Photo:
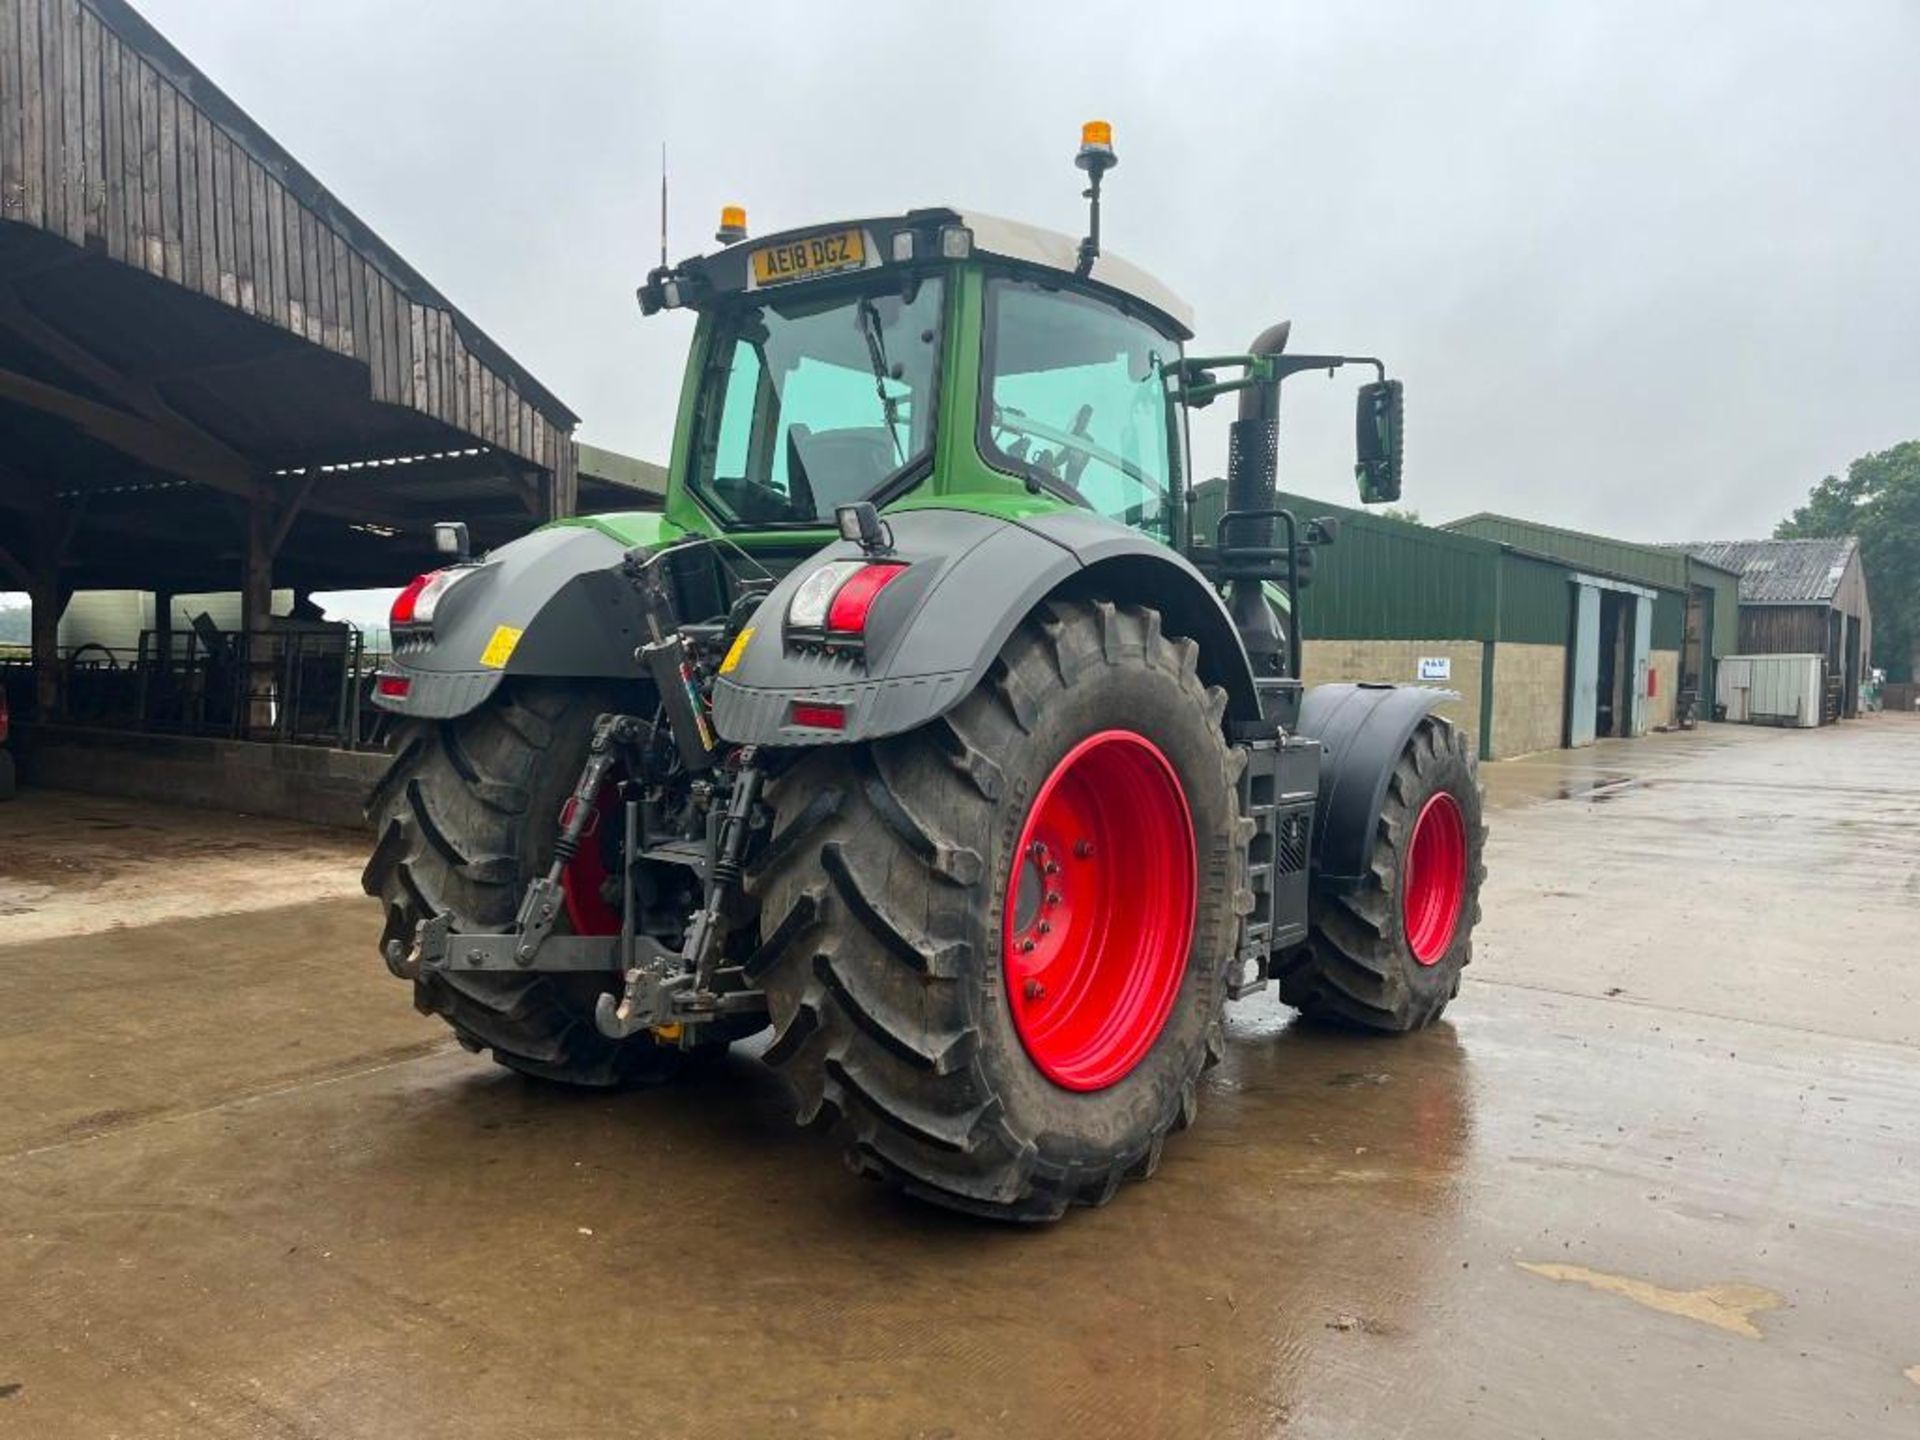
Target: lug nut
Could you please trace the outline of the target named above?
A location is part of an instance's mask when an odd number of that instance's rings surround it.
[[[1037,929],[1039,934],[1043,935],[1050,934],[1052,928],[1050,922],[1044,919],[1038,922]]]
[[[1060,892],[1056,891],[1048,891],[1045,898],[1045,903],[1050,906],[1055,906],[1061,903],[1062,897]]]
[[[1022,953],[1032,952],[1035,948],[1035,941],[1029,938],[1021,941],[1018,947]]]
[[[1094,847],[1091,841],[1086,839],[1081,839],[1075,843],[1074,852],[1076,857],[1084,860],[1093,857]]]
[[[1050,860],[1045,863],[1042,871],[1047,875],[1057,875],[1060,871],[1060,866],[1058,862]]]
[[[1036,979],[1028,979],[1024,986],[1024,996],[1029,1001],[1037,1001],[1044,998],[1047,992],[1045,986]]]

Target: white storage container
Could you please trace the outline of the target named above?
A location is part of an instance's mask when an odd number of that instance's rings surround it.
[[[1764,724],[1808,728],[1818,726],[1822,711],[1823,656],[1815,654],[1728,656],[1719,663],[1716,699],[1730,722]]]

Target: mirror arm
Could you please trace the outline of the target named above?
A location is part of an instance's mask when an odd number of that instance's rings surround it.
[[[1184,358],[1180,365],[1179,399],[1190,405],[1204,406],[1220,395],[1240,391],[1259,384],[1277,384],[1296,373],[1317,370],[1331,371],[1349,364],[1372,365],[1380,381],[1387,379],[1384,364],[1378,357],[1325,355],[1233,355]],[[1245,372],[1241,377],[1230,380],[1216,380],[1206,373],[1224,367],[1241,367]]]

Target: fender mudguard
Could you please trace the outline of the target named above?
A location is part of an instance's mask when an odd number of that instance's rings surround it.
[[[1349,888],[1362,882],[1368,873],[1373,838],[1391,776],[1406,743],[1422,720],[1441,702],[1460,698],[1456,692],[1431,688],[1339,683],[1317,686],[1305,692],[1297,728],[1300,734],[1319,741],[1323,748],[1316,811],[1312,869],[1315,885],[1336,889]]]
[[[535,531],[495,550],[445,593],[436,612],[431,638],[398,639],[388,670],[410,680],[404,697],[375,693],[375,703],[388,711],[421,718],[447,718],[468,712],[484,702],[507,675],[634,679],[642,674],[632,655],[645,634],[637,594],[618,572],[628,547],[602,531],[588,526],[557,525]]]
[[[1213,588],[1183,557],[1161,543],[1089,511],[1062,511],[1014,520],[968,510],[923,508],[888,513],[896,555],[910,568],[877,596],[868,617],[863,655],[788,646],[783,625],[791,595],[821,561],[861,558],[857,545],[837,541],[783,578],[761,605],[731,669],[714,683],[713,716],[717,733],[736,744],[809,745],[862,742],[912,730],[948,711],[973,689],[1020,622],[1052,594],[1107,594],[1159,608],[1168,631],[1192,637],[1200,646],[1202,678],[1227,690],[1230,717],[1249,720],[1259,713],[1253,678],[1230,619]],[[790,707],[796,702],[844,706],[844,727],[827,729],[789,724]]]

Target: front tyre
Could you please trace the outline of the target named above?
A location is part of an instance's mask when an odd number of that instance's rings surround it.
[[[1382,1032],[1407,1032],[1435,1022],[1458,991],[1462,972],[1472,956],[1472,932],[1479,919],[1486,828],[1475,762],[1465,734],[1443,718],[1428,715],[1407,741],[1390,776],[1365,880],[1353,891],[1314,895],[1310,939],[1280,967],[1280,998],[1311,1018]]]
[[[1153,1171],[1166,1133],[1192,1119],[1199,1074],[1221,1054],[1225,981],[1245,896],[1246,832],[1234,799],[1240,757],[1223,741],[1223,696],[1199,682],[1193,642],[1162,635],[1157,611],[1099,602],[1047,605],[1013,635],[979,687],[948,716],[906,736],[813,753],[774,786],[775,834],[749,876],[761,900],[765,943],[747,964],[767,993],[777,1033],[766,1058],[793,1083],[801,1119],[836,1120],[853,1167],[947,1207],[1003,1219],[1053,1220],[1072,1203],[1104,1204],[1124,1179]]]

